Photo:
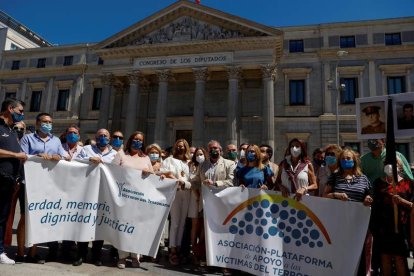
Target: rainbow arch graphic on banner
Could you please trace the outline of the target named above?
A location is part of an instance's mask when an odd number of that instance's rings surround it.
[[[286,198],[277,194],[262,194],[249,199],[242,203],[233,210],[229,214],[223,222],[223,226],[229,224],[229,232],[233,234],[246,235],[254,234],[265,239],[276,237],[282,238],[285,243],[291,243],[297,246],[309,246],[310,248],[323,247],[325,243],[332,244],[331,239],[326,229],[320,220],[313,211],[303,204],[292,198]],[[240,211],[245,210],[245,212]]]

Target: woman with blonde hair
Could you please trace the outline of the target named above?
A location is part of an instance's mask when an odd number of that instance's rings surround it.
[[[163,161],[162,170],[164,174],[171,175],[177,179],[177,184],[178,190],[170,210],[170,214],[171,220],[169,242],[170,251],[169,262],[173,265],[177,265],[181,262],[179,257],[182,239],[184,231],[185,222],[188,212],[191,191],[190,174],[188,163],[190,159],[189,143],[184,139],[180,139],[175,142],[172,156],[170,156]]]
[[[360,202],[369,207],[372,204],[373,200],[371,196],[372,192],[371,185],[367,177],[361,172],[360,161],[356,153],[351,148],[345,148],[339,155],[337,162],[338,164],[338,171],[330,176],[326,187],[325,188],[324,196],[330,198],[345,201],[351,201]],[[364,244],[363,250],[361,254],[360,262],[358,270],[358,275],[369,275],[370,271],[372,235],[368,232]]]
[[[249,145],[246,151],[246,165],[238,170],[237,169],[236,175],[236,179],[239,187],[246,188],[254,188],[267,189],[273,185],[272,176],[274,175],[271,169],[267,166],[262,163],[262,155],[260,149],[257,145]]]
[[[161,160],[162,151],[161,147],[157,144],[155,143],[148,146],[147,146],[145,151],[151,162],[154,172],[154,173],[159,174],[162,166],[162,158]]]

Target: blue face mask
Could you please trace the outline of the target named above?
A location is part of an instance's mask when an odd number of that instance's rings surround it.
[[[122,146],[123,142],[123,140],[119,138],[116,138],[111,141],[111,145],[116,148],[120,148]]]
[[[79,135],[78,135],[74,133],[69,133],[66,135],[66,139],[67,143],[69,143],[73,144],[78,142],[79,140]]]
[[[141,149],[143,144],[142,141],[136,140],[132,140],[132,142],[131,147],[136,150],[137,150]]]
[[[256,160],[256,157],[255,153],[249,152],[248,151],[246,158],[248,162],[252,162]]]
[[[12,115],[13,124],[14,123],[20,122],[24,120],[24,114],[19,114],[15,112],[14,112],[10,115]]]
[[[106,147],[109,143],[109,138],[105,136],[101,136],[97,139],[98,143],[98,146],[101,147]]]
[[[351,169],[354,167],[354,161],[352,160],[341,160],[341,166],[344,170]]]
[[[149,157],[151,161],[155,161],[159,160],[159,154],[157,153],[151,153],[150,152]]]
[[[328,166],[336,164],[336,157],[334,156],[326,156],[325,159],[326,166],[327,164]]]
[[[48,123],[41,123],[40,130],[42,132],[46,134],[50,134],[50,133],[52,130],[53,129],[52,124]]]

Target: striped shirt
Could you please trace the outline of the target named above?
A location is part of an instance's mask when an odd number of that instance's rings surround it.
[[[338,174],[339,173],[334,173],[329,177],[327,185],[332,187],[332,192],[343,193],[347,194],[350,201],[363,202],[366,196],[372,194],[372,188],[371,184],[368,179],[365,175],[357,176],[353,176],[351,180],[346,180],[343,176]]]

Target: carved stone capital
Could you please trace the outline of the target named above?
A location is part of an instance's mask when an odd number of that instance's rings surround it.
[[[139,84],[140,90],[141,91],[144,93],[148,93],[150,92],[152,87],[151,88],[151,83],[147,78],[143,77],[141,77],[140,80]]]
[[[127,75],[130,85],[132,84],[136,84],[135,85],[139,83],[141,78],[142,78],[142,76],[141,71],[137,70],[138,71],[135,71]]]
[[[115,80],[115,78],[113,74],[105,74],[102,76],[101,77],[103,85],[108,86],[112,86],[114,84]]]
[[[273,81],[275,80],[277,75],[277,71],[276,64],[269,64],[265,65],[262,65],[261,68],[263,79],[271,78]]]
[[[170,70],[166,69],[168,70],[157,70],[156,72],[159,82],[166,82],[170,80],[168,79],[170,79],[172,75],[170,71]]]
[[[123,94],[126,87],[126,85],[122,82],[115,82],[113,85],[113,86],[115,90],[115,94],[117,95],[121,95]]]
[[[195,68],[191,69],[193,70],[194,77],[196,81],[206,81],[209,74],[208,69],[207,67],[204,67],[200,68]]]
[[[241,67],[237,66],[230,66],[226,68],[228,74],[228,78],[231,79],[240,79],[241,77],[242,70]]]

